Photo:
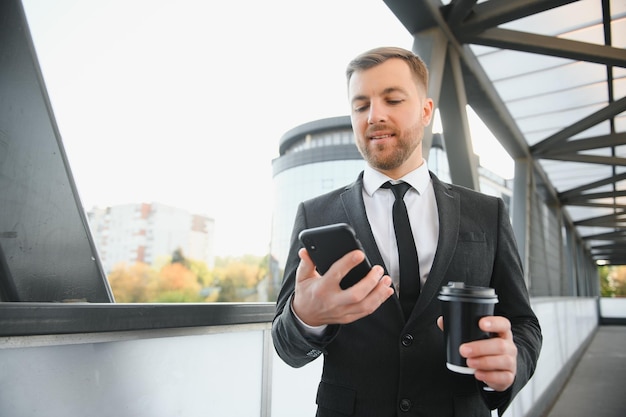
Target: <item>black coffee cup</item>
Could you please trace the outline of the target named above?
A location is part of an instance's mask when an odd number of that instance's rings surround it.
[[[498,300],[494,289],[486,287],[468,286],[461,282],[449,282],[448,285],[442,287],[438,298],[441,300],[444,324],[444,342],[446,347],[447,367],[452,371],[464,374],[473,374],[475,370],[467,366],[466,359],[460,355],[459,348],[461,344],[477,340],[490,338],[490,334],[479,329],[478,323],[481,317],[493,315],[494,307]]]

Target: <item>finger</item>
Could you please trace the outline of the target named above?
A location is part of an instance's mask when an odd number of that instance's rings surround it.
[[[374,311],[394,293],[394,289],[391,287],[392,281],[390,276],[386,275],[381,275],[384,273],[384,269],[379,266],[375,266],[373,269],[380,269],[380,273],[381,277],[376,279],[376,285],[366,296],[363,302],[363,307],[368,315]],[[374,277],[378,276],[377,272],[374,276]],[[376,272],[375,270],[372,273]]]
[[[515,356],[517,353],[517,349],[511,338],[510,339],[499,337],[492,337],[494,338],[480,340],[462,344],[459,348],[459,351],[462,356],[466,358],[474,358],[486,356],[491,356],[504,355]]]
[[[307,250],[305,248],[301,248],[298,253],[300,260],[296,273],[296,281],[300,281],[319,275],[316,271],[315,266],[309,255]]]
[[[323,275],[325,279],[334,285],[339,286],[341,281],[348,273],[352,269],[365,259],[365,254],[360,250],[356,250],[349,252],[333,263],[326,273]],[[382,274],[378,277],[382,276]]]
[[[443,316],[439,316],[437,319],[437,324],[440,329],[441,330],[442,330],[443,332],[444,328]]]
[[[474,375],[476,379],[483,382],[496,391],[502,392],[508,389],[513,383],[515,378],[515,374],[510,372],[506,372],[498,371],[497,372],[477,370]]]
[[[384,275],[384,269],[378,265],[374,265],[368,273],[359,281],[344,292],[347,296],[354,297],[358,300],[365,298],[368,294],[376,288]]]
[[[490,387],[498,391],[504,391],[513,383],[516,373],[516,356],[501,355],[499,356],[488,356],[477,358],[472,358],[467,360],[467,365],[475,369],[475,378],[486,383]]]
[[[376,265],[372,267],[369,273],[353,286],[341,291],[338,297],[339,302],[345,305],[357,304],[364,303],[367,297],[380,298],[380,294],[376,296],[376,291],[384,274],[384,269],[380,266]],[[390,278],[388,279],[386,287],[390,287]],[[389,290],[383,290],[385,293]]]
[[[371,314],[379,308],[389,297],[393,295],[394,291],[391,286],[392,280],[388,275],[384,275],[382,278],[378,279],[376,286],[363,299],[359,298],[358,291],[354,291],[354,286],[342,292],[341,296],[348,299],[344,307],[341,317],[338,317],[339,323],[349,323]],[[354,294],[350,295],[351,291]],[[351,301],[358,300],[354,302]]]
[[[512,338],[511,327],[510,321],[506,318],[501,316],[487,316],[482,318],[481,318],[478,324],[480,329],[488,333],[496,334],[500,337],[507,338]]]
[[[515,373],[516,369],[516,355],[504,354],[502,355],[493,355],[467,358],[467,365],[474,369],[484,371],[503,371]]]

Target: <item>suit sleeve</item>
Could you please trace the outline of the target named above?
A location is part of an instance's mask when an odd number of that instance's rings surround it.
[[[524,279],[522,264],[507,211],[502,200],[498,198],[498,237],[491,285],[495,288],[500,302],[496,305],[495,314],[506,317],[510,320],[514,342],[518,350],[516,378],[512,386],[503,393],[494,393],[481,391],[488,406],[492,409],[498,408],[500,416],[513,399],[526,384],[532,376],[536,366],[542,343],[542,335],[538,320],[531,308],[527,289]]]
[[[296,271],[300,261],[297,253],[302,246],[299,241],[298,236],[301,230],[307,228],[305,205],[301,203],[298,208],[291,238],[291,242],[282,285],[277,301],[275,317],[272,326],[272,336],[275,350],[284,362],[293,367],[301,367],[314,360],[325,352],[325,348],[334,338],[340,326],[336,325],[329,325],[322,337],[313,337],[305,333],[298,324],[291,308],[291,302],[295,289],[295,279]]]

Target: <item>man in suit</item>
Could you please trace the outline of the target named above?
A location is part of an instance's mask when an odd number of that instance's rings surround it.
[[[400,48],[378,48],[359,55],[349,64],[347,72],[351,117],[356,143],[368,166],[353,184],[300,204],[294,226],[291,246],[272,330],[275,348],[282,359],[291,366],[301,367],[323,354],[324,364],[317,399],[319,417],[363,416],[489,416],[492,409],[504,410],[533,374],[541,346],[541,333],[538,321],[530,306],[521,265],[508,215],[502,200],[442,182],[430,172],[422,155],[423,133],[433,114],[433,101],[427,97],[428,73],[423,61],[411,52]],[[499,301],[492,316],[482,318],[479,323],[481,329],[492,334],[493,338],[463,344],[459,352],[476,371],[473,375],[458,374],[447,369],[438,291],[450,281],[461,281],[469,285],[495,288]],[[404,197],[419,259],[419,297],[410,312],[403,314],[399,300],[410,284],[399,285],[400,267],[392,217],[394,194],[382,185],[386,183],[408,182],[411,187]],[[322,276],[297,238],[301,230],[340,222],[347,223],[354,228],[365,252],[354,251],[341,258]],[[363,260],[365,253],[374,267],[362,280],[350,288],[342,290],[339,283],[344,275]]]

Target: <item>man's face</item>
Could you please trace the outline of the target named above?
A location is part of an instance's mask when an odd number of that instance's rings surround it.
[[[358,149],[370,166],[395,179],[399,178],[418,167],[422,164],[422,151],[421,146],[424,128],[429,124],[433,110],[433,104],[417,86],[407,63],[400,59],[394,58],[372,68],[354,73],[350,79],[348,91],[351,108],[351,119]]]

